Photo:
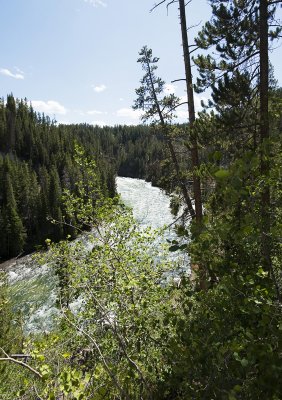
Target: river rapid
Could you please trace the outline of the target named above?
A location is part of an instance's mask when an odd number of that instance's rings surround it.
[[[26,332],[50,331],[54,317],[58,314],[58,310],[55,305],[57,297],[57,279],[48,265],[38,266],[30,254],[17,260],[11,260],[9,267],[4,266],[7,272],[12,301],[19,313]],[[116,180],[117,190],[124,204],[132,208],[134,219],[143,227],[151,227],[155,229],[164,228],[164,241],[171,240],[176,237],[172,225],[175,219],[170,213],[169,202],[169,198],[161,189],[154,187],[150,183],[140,179],[117,177]],[[188,260],[180,260],[183,264],[188,265]],[[75,303],[71,306],[75,307]]]

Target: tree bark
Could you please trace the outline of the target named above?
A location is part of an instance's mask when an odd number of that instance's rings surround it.
[[[195,112],[194,99],[193,86],[190,57],[188,39],[186,19],[185,2],[184,0],[179,0],[180,23],[181,25],[182,41],[183,53],[185,69],[186,87],[187,92],[188,108],[190,135],[192,147],[191,152],[193,171],[193,189],[194,193],[195,205],[196,223],[201,224],[203,215],[202,210],[201,182],[196,170],[200,167],[198,149],[198,143],[197,134],[193,128],[195,120]]]
[[[259,27],[260,45],[260,85],[259,89],[260,93],[260,135],[261,153],[260,168],[264,183],[261,196],[261,248],[262,262],[265,268],[270,272],[271,270],[271,248],[270,225],[270,189],[268,180],[269,176],[270,163],[269,158],[269,128],[268,105],[268,93],[269,87],[268,77],[269,73],[268,50],[268,0],[260,0],[260,23]]]
[[[194,128],[195,116],[194,94],[193,89],[193,85],[190,56],[186,21],[185,0],[179,0],[179,9],[183,52],[185,71],[185,77],[187,94],[190,137],[192,147],[191,150],[191,155],[193,171],[193,188],[195,204],[195,217],[196,223],[199,227],[198,232],[200,232],[203,217],[202,206],[201,181],[197,171],[200,165],[198,150],[198,141],[197,134]],[[205,269],[202,265],[198,265],[199,286],[202,290],[206,290],[207,274]]]
[[[262,264],[265,270],[268,271],[269,277],[274,284],[277,294],[277,298],[281,303],[281,293],[275,275],[272,264],[271,255],[272,251],[271,228],[271,199],[269,178],[270,168],[270,145],[269,141],[270,137],[269,120],[268,106],[269,100],[269,70],[268,47],[268,6],[269,4],[267,0],[260,0],[260,22],[259,26],[260,48],[260,85],[259,89],[260,93],[260,141],[261,149],[260,172],[264,182],[261,195],[261,258]]]

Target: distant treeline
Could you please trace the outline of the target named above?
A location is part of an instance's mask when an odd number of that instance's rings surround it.
[[[158,135],[152,134],[150,128],[145,126],[131,126],[99,127],[85,124],[69,125],[58,125],[47,116],[35,112],[31,105],[25,100],[14,99],[13,95],[8,95],[6,101],[0,98],[0,256],[0,261],[18,255],[24,251],[31,251],[38,245],[43,244],[45,239],[59,240],[69,233],[73,233],[72,229],[62,224],[55,224],[51,221],[61,221],[64,214],[64,208],[61,197],[64,189],[68,189],[75,194],[76,184],[81,178],[83,173],[74,162],[74,147],[77,142],[84,150],[86,155],[94,159],[96,163],[98,176],[103,195],[112,197],[116,194],[115,183],[116,175],[126,176],[146,179],[156,183],[161,175],[160,170],[160,162],[164,157],[164,143]]]

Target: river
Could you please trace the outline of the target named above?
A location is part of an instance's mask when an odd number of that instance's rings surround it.
[[[166,225],[170,225],[175,220],[171,214],[169,204],[170,201],[168,196],[162,190],[157,187],[153,187],[150,183],[140,179],[118,177],[116,178],[117,190],[121,197],[123,202],[132,208],[135,219],[143,226],[150,226],[154,228],[160,228]]]
[[[11,285],[11,293],[13,301],[21,315],[26,331],[46,331],[50,330],[53,318],[59,313],[55,305],[57,296],[57,280],[48,265],[38,266],[32,258],[32,256],[27,256],[17,260],[13,260],[8,268],[8,279]],[[118,191],[124,204],[132,208],[135,220],[142,226],[146,227],[150,225],[154,229],[172,225],[175,218],[170,214],[169,201],[169,197],[160,189],[143,180],[130,178],[117,177],[116,182]],[[172,227],[164,230],[164,240],[176,238]],[[185,263],[187,266],[187,259]]]

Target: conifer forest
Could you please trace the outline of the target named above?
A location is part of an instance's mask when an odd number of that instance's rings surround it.
[[[45,113],[36,111],[29,99],[16,97],[13,93],[1,93],[0,110],[0,400],[282,400],[282,90],[276,77],[277,69],[270,61],[270,54],[281,51],[281,0],[208,0],[210,19],[201,23],[195,38],[190,35],[189,9],[191,1],[177,0],[152,2],[151,19],[158,10],[176,8],[178,13],[179,42],[175,46],[181,45],[184,99],[166,90],[166,83],[160,73],[162,62],[158,57],[158,49],[146,45],[136,50],[139,73],[132,108],[141,115],[138,125],[101,126],[85,123],[60,123]],[[169,198],[173,223],[169,227],[158,229],[141,226],[118,193],[117,176],[150,182]],[[48,329],[31,329],[26,321],[34,318],[37,300],[30,301],[45,291],[53,302],[52,315],[43,306],[42,317],[50,322]],[[200,112],[195,105],[195,96],[209,92]],[[176,116],[178,108],[184,104],[187,122],[178,122]],[[167,229],[174,231],[171,240],[166,235]],[[154,211],[161,217],[163,209]]]

